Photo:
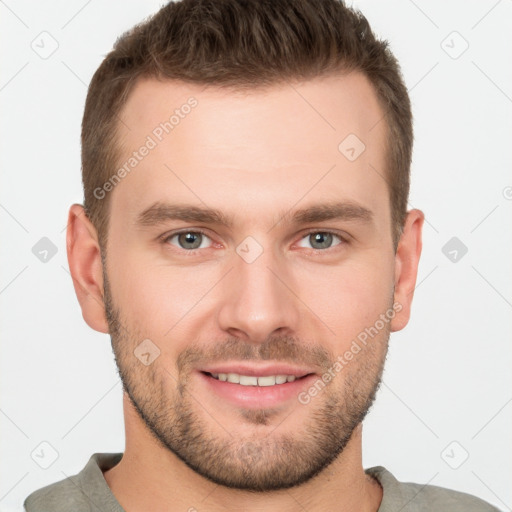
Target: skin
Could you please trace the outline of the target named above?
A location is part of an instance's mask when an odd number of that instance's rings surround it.
[[[378,386],[387,350],[389,333],[404,328],[409,319],[421,248],[422,211],[410,210],[396,253],[392,241],[391,212],[385,174],[386,128],[377,98],[367,79],[358,72],[243,93],[146,79],[137,84],[121,114],[120,141],[125,161],[173,111],[193,96],[199,103],[110,193],[110,214],[106,261],[103,266],[96,231],[78,204],[70,208],[67,241],[70,270],[85,321],[95,330],[110,334],[123,383],[126,447],[122,461],[103,475],[120,504],[129,512],[148,510],[229,510],[265,511],[326,510],[377,511],[382,498],[382,488],[363,472],[362,461],[362,421]],[[361,333],[395,304],[401,305],[393,318],[307,405],[294,399],[265,410],[241,408],[210,391],[195,371],[208,361],[241,361],[245,354],[251,362],[297,362],[321,376]],[[233,218],[233,226],[170,219],[150,227],[137,224],[137,215],[157,201],[213,207]],[[372,212],[371,221],[338,219],[296,225],[279,213],[335,201],[361,206]],[[202,228],[208,237],[192,257],[171,235],[182,227],[192,231]],[[365,151],[352,163],[337,148],[349,133],[356,134],[366,145]],[[132,353],[143,339],[149,339],[160,349],[160,356],[146,367]],[[250,235],[264,251],[249,264],[235,250]],[[313,248],[309,233],[335,232],[330,249]],[[243,482],[257,486],[281,481],[281,488],[259,492],[241,488]],[[201,441],[206,456],[194,458],[192,437]],[[334,447],[333,437],[347,441]],[[185,428],[183,418],[192,420]]]

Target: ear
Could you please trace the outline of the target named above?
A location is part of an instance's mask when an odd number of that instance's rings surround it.
[[[103,279],[101,255],[96,229],[88,218],[82,205],[74,204],[70,207],[67,228],[67,253],[69,266],[76,294],[81,307],[84,320],[92,329],[104,333],[109,333],[108,324],[106,318],[103,297]]]
[[[397,312],[391,323],[391,328],[392,332],[402,330],[407,324],[409,320],[412,301],[416,284],[418,266],[422,248],[422,230],[424,219],[424,213],[415,209],[408,212],[405,222],[403,232],[398,245],[395,257],[395,289],[394,302],[402,308],[396,307]]]

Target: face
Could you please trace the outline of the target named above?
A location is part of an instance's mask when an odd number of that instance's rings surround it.
[[[124,388],[138,413],[161,444],[199,474],[227,487],[265,491],[295,486],[310,479],[340,456],[371,404],[380,381],[393,316],[400,305],[394,302],[395,266],[389,197],[385,180],[385,125],[378,122],[383,115],[371,86],[361,74],[351,74],[244,93],[149,80],[138,82],[122,113],[120,166],[128,164],[110,193],[110,219],[104,275],[107,317],[115,355]]]

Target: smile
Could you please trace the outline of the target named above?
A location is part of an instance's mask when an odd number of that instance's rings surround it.
[[[214,378],[221,381],[228,382],[245,386],[270,386],[279,385],[294,381],[298,378],[294,375],[271,375],[263,376],[243,375],[235,373],[208,373]]]

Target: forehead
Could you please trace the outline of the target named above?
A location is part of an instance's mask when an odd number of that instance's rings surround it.
[[[322,78],[300,83],[285,83],[263,89],[243,91],[224,88],[193,85],[175,81],[139,80],[120,114],[119,139],[121,157],[118,165],[128,171],[113,191],[112,202],[122,209],[135,214],[156,201],[196,202],[239,212],[291,206],[298,201],[316,198],[356,200],[366,206],[376,202],[388,207],[388,194],[384,178],[386,145],[385,123],[381,121],[384,115],[372,86],[362,74],[353,72],[348,74]]]

